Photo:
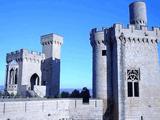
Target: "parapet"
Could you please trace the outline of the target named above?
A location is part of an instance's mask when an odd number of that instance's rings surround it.
[[[95,28],[91,29],[90,35],[91,35],[98,32],[103,32],[108,28],[102,27],[100,28]]]
[[[31,55],[44,57],[44,54],[40,52],[33,51],[25,50],[27,49],[23,50],[23,53],[27,55],[27,54],[31,54]]]
[[[104,46],[105,44],[105,34],[106,34],[108,29],[103,27],[101,29],[95,28],[91,30],[90,37],[90,44],[93,46],[91,47],[98,46]]]
[[[30,54],[40,56],[44,56],[44,54],[40,52],[30,51],[26,49],[21,49],[16,51],[8,53],[7,52],[7,56],[16,56],[24,54],[23,53],[27,55],[28,54]]]
[[[54,43],[59,45],[63,44],[63,37],[57,34],[52,33],[50,34],[49,34],[41,36],[41,44],[44,45],[49,45]]]
[[[127,42],[127,41],[131,42],[134,41],[132,42],[147,43],[153,43],[157,44],[159,42],[160,38],[160,28],[156,27],[148,28],[150,27],[145,26],[141,26],[140,29],[138,29],[134,26],[136,25],[129,25],[126,27],[125,27],[121,24],[114,24],[113,27],[114,33],[116,37],[122,40],[122,39]],[[123,37],[123,38],[121,37],[122,35]]]
[[[13,60],[16,60],[17,62],[21,61],[25,58],[29,58],[30,59],[34,58],[35,60],[35,58],[39,60],[38,61],[45,59],[45,55],[44,54],[40,52],[30,51],[26,49],[22,49],[9,53],[7,53],[6,59],[7,63],[8,63]]]
[[[156,37],[160,38],[160,28],[158,27],[154,27],[150,28],[146,26],[142,26],[138,29],[134,26],[136,25],[132,25],[130,24],[126,26],[128,27],[126,27],[121,24],[114,24],[113,27],[115,30],[121,33],[122,32],[136,33],[140,35],[141,36],[143,36],[146,32],[146,35],[144,36]]]

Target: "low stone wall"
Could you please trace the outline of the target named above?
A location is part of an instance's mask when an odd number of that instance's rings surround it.
[[[84,104],[82,101],[82,99],[46,99],[42,100],[30,100],[18,101],[20,100],[14,101],[4,101],[0,102],[0,120],[102,120],[103,112],[103,104],[102,100],[92,99],[90,100],[89,104]]]

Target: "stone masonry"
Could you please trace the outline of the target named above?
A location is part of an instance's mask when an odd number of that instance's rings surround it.
[[[103,117],[103,104],[102,100],[95,99],[91,99],[89,103],[87,105],[86,103],[84,104],[81,99],[57,99],[45,100],[47,99],[41,100],[27,100],[27,99],[24,101],[7,101],[5,102],[1,101],[0,104],[0,119],[3,120],[103,120],[102,115]]]
[[[155,28],[149,29],[147,26],[147,18],[146,7],[145,2],[137,1],[132,3],[129,7],[130,15],[130,23],[126,28],[121,24],[115,24],[109,28],[102,28],[102,30],[92,29],[90,36],[90,39],[93,50],[93,93],[95,98],[97,97],[103,99],[104,103],[106,103],[106,106],[104,106],[104,119],[109,120],[159,120],[160,118],[160,70],[160,66],[158,60],[158,43],[160,39],[160,28]]]

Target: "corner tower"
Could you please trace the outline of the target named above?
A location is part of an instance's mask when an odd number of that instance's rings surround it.
[[[46,92],[48,97],[55,97],[59,94],[60,86],[60,67],[61,51],[61,46],[63,43],[63,37],[59,35],[51,33],[52,34],[49,34],[42,36],[41,37],[42,51],[45,55],[45,59],[42,65],[43,76],[43,80],[46,82]]]
[[[93,80],[93,97],[96,98],[102,98],[106,99],[107,98],[106,95],[107,86],[105,85],[107,85],[106,78],[106,46],[104,40],[105,42],[105,33],[102,29],[102,31],[97,31],[97,29],[92,29],[90,36],[90,42],[92,47],[93,61],[92,60],[93,64],[93,76],[92,74]]]
[[[104,107],[103,112],[104,110],[104,114],[107,114],[106,109],[107,111],[108,104],[112,91],[110,75],[110,71],[112,71],[108,68],[111,68],[110,59],[110,48],[109,44],[106,40],[108,36],[107,35],[108,29],[101,28],[103,29],[99,31],[95,28],[94,30],[93,28],[90,34],[90,43],[92,47],[92,75],[93,97],[96,98],[103,99]]]

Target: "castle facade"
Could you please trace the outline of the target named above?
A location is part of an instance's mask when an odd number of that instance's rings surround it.
[[[147,26],[147,15],[145,2],[137,1],[129,5],[130,17],[130,23],[126,28],[121,24],[115,24],[108,28],[103,28],[99,30],[96,28],[92,29],[90,35],[90,42],[92,47],[93,55],[92,57],[93,61],[93,96],[97,100],[91,100],[91,102],[83,105],[82,100],[66,100],[68,99],[46,101],[26,102],[21,102],[17,106],[22,109],[22,117],[19,113],[15,113],[16,104],[13,101],[9,102],[1,102],[0,115],[5,118],[16,118],[20,116],[20,120],[24,115],[24,119],[34,119],[35,116],[41,118],[53,119],[58,120],[70,119],[72,118],[76,120],[102,120],[102,113],[104,120],[160,120],[160,67],[158,59],[158,44],[160,40],[160,28],[154,27],[150,30]],[[59,93],[60,71],[60,56],[61,46],[63,42],[63,37],[55,34],[49,34],[41,37],[42,53],[30,52],[24,49],[7,54],[6,79],[5,89],[10,93],[17,93],[23,96],[30,95],[46,96],[53,97]],[[39,111],[32,115],[34,110]],[[40,111],[42,116],[38,115]],[[33,104],[35,105],[32,109]]]
[[[103,99],[104,103],[104,119],[111,120],[159,120],[160,118],[160,71],[160,67],[158,59],[158,43],[160,39],[160,29],[155,27],[150,30],[147,26],[147,21],[146,6],[145,2],[137,1],[132,3],[129,7],[130,15],[130,23],[126,28],[121,24],[115,24],[109,28],[102,28],[102,30],[94,29],[91,30],[90,38],[90,42],[93,49],[93,97]]]

